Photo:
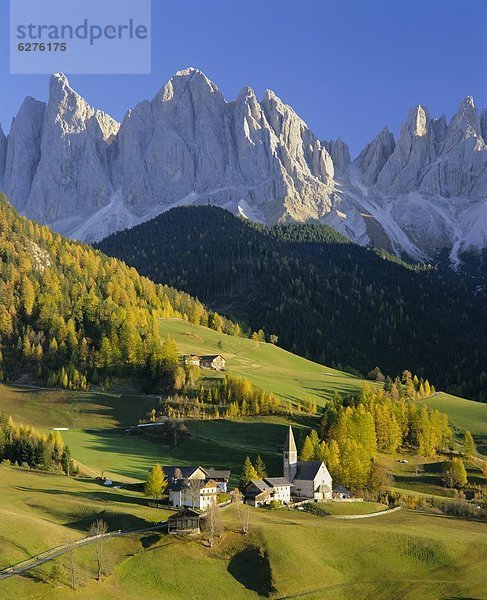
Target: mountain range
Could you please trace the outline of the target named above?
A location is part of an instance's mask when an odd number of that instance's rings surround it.
[[[487,108],[479,113],[470,96],[462,101],[457,113],[448,121],[445,117],[433,118],[425,107],[417,106],[410,111],[397,139],[386,127],[352,160],[347,145],[341,140],[320,140],[297,114],[268,89],[260,101],[250,87],[244,87],[235,100],[227,102],[217,86],[195,68],[180,71],[168,81],[152,101],[143,101],[127,112],[121,123],[91,106],[71,88],[64,74],[51,76],[48,103],[26,97],[6,137],[0,127],[0,188],[22,214],[47,224],[60,233],[84,241],[99,241],[113,232],[133,227],[179,205],[213,204],[259,223],[314,222],[327,224],[362,245],[372,245],[421,261],[430,261],[446,250],[452,263],[457,265],[463,252],[483,250],[487,245]]]

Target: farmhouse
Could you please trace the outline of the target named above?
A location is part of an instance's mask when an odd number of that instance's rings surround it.
[[[189,365],[200,366],[200,357],[197,355],[188,355],[184,357],[183,356],[183,360],[184,364]]]
[[[200,366],[201,368],[217,370],[224,370],[226,365],[226,361],[224,357],[220,355],[209,355],[205,356],[200,356]]]
[[[182,356],[182,360],[185,365],[190,365],[199,366],[205,369],[224,370],[226,366],[226,361],[224,357],[220,355],[208,355],[200,356],[192,354],[190,355]]]
[[[291,500],[291,489],[292,485],[285,477],[276,477],[274,478],[265,478],[261,480],[254,480],[249,483],[245,491],[245,497],[247,502],[253,506],[260,506],[269,503],[274,500],[287,505]]]
[[[200,534],[200,514],[196,511],[190,508],[186,508],[169,517],[168,522],[168,534],[186,534],[191,533]]]
[[[324,462],[320,461],[297,461],[297,449],[292,428],[290,425],[284,447],[283,460],[283,467],[284,477],[293,484],[293,495],[299,497],[315,500],[316,501],[332,499],[332,478]]]
[[[212,504],[217,503],[217,495],[222,492],[226,492],[231,473],[230,470],[219,470],[212,468],[204,468],[200,466],[164,466],[163,470],[169,482],[168,490],[169,494],[169,501],[172,507],[188,506],[205,510]]]
[[[206,480],[195,479],[191,480],[177,480],[168,485],[169,493],[169,501],[171,506],[177,508],[182,506],[196,508],[205,511],[211,506],[217,504],[218,484],[212,480]]]

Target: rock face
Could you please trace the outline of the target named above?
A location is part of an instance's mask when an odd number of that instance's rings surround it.
[[[2,128],[0,125],[0,183],[4,176],[5,168],[6,164],[7,144],[7,138],[4,133]]]
[[[397,140],[386,127],[352,162],[347,145],[342,140],[320,141],[297,114],[269,90],[260,102],[251,88],[243,88],[235,101],[227,102],[215,84],[194,68],[178,72],[151,101],[143,101],[126,114],[121,124],[91,106],[72,89],[64,75],[52,75],[47,105],[27,97],[13,122],[8,140],[0,129],[0,184],[15,206],[26,215],[46,223],[67,235],[88,241],[99,240],[111,232],[130,227],[180,204],[215,204],[259,222],[310,221],[328,223],[360,243],[378,245],[420,260],[431,258],[439,249],[448,248],[454,262],[462,249],[478,249],[487,247],[487,109],[479,115],[471,97],[465,99],[451,121],[432,118],[425,107],[418,106],[410,111]]]

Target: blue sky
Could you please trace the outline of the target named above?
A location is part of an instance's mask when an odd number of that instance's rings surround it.
[[[478,106],[487,105],[487,3],[483,0],[344,0],[153,0],[153,63],[151,76],[71,76],[71,83],[91,104],[108,112],[118,119],[140,100],[152,97],[173,73],[189,66],[198,67],[218,85],[227,99],[233,99],[244,85],[251,85],[260,97],[266,88],[272,89],[296,110],[321,139],[341,137],[351,146],[354,155],[386,124],[396,133],[409,108],[418,103],[427,104],[433,115],[452,114],[464,95],[473,95]],[[12,118],[26,94],[46,100],[48,76],[9,75],[8,44],[8,0],[0,0],[0,123],[8,132]]]

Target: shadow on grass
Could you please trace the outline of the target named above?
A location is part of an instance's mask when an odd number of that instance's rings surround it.
[[[128,504],[148,507],[148,502],[147,498],[126,495],[112,491],[107,491],[100,489],[100,491],[73,491],[44,488],[44,489],[35,489],[35,495],[43,494],[65,496],[73,497],[81,501],[88,499],[98,502],[104,502]],[[15,489],[26,492],[32,491],[30,488],[22,486],[16,486]]]
[[[140,540],[142,547],[146,550],[152,547],[156,544],[161,540],[163,536],[160,534],[154,533],[153,533],[142,536]]]
[[[240,583],[246,588],[257,593],[263,597],[269,597],[274,590],[270,565],[268,558],[265,552],[255,546],[249,546],[233,556],[227,568],[228,572]]]

